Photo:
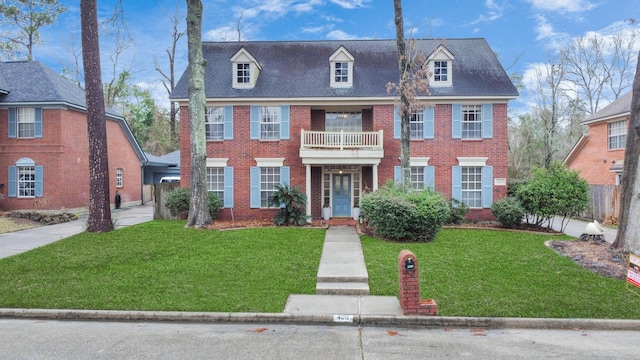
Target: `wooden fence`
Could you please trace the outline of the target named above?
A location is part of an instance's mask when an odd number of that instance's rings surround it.
[[[619,217],[620,201],[620,186],[608,185],[590,185],[589,196],[589,202],[588,209],[579,216],[589,220],[593,219],[603,223],[616,224]]]
[[[165,203],[167,195],[173,190],[181,186],[179,182],[168,182],[166,183],[160,183],[154,185],[154,196],[155,200],[154,205],[154,220],[178,220],[180,216],[173,216],[169,210],[165,207]]]

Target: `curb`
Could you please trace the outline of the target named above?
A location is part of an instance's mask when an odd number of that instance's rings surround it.
[[[529,318],[463,317],[374,315],[328,315],[324,314],[308,315],[277,313],[227,313],[205,312],[138,311],[26,309],[0,309],[0,319],[45,320],[90,321],[156,322],[167,322],[221,324],[235,323],[240,324],[284,324],[348,326],[405,327],[424,327],[507,329],[573,330],[627,330],[638,331],[640,327],[640,320],[589,319]]]

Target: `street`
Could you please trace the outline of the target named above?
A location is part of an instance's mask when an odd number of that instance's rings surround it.
[[[640,352],[640,331],[540,330],[510,329],[484,329],[402,328],[268,324],[218,324],[67,321],[1,319],[0,324],[0,358],[5,359],[260,359],[496,359],[613,359],[636,358]]]

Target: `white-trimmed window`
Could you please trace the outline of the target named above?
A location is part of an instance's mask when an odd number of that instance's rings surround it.
[[[124,173],[123,168],[116,168],[116,187],[121,188],[123,187],[123,183]]]
[[[418,110],[411,115],[410,122],[410,140],[424,139],[424,110]]]
[[[462,105],[462,139],[482,139],[482,105]]]
[[[17,109],[17,138],[35,138],[35,108],[21,107]]]
[[[436,82],[449,82],[449,61],[434,61],[433,66],[433,81]]]
[[[334,82],[337,83],[348,83],[349,81],[349,63],[347,62],[336,62],[334,66],[335,66],[334,73]]]
[[[17,166],[18,176],[18,198],[28,198],[35,197],[36,178],[35,177],[35,166]]]
[[[225,183],[224,172],[224,167],[207,167],[206,172],[206,176],[207,190],[216,194],[222,203],[224,199],[224,187]]]
[[[206,140],[224,140],[224,122],[225,120],[224,107],[206,107],[205,112],[205,132]]]
[[[411,166],[410,169],[411,171],[410,175],[411,183],[411,187],[414,189],[420,190],[425,188],[425,180],[424,176],[425,172],[424,170],[424,166]]]
[[[269,197],[276,191],[275,186],[281,183],[280,176],[280,167],[260,167],[260,207],[265,208],[269,208]]]
[[[256,85],[261,68],[261,67],[257,60],[243,47],[234,54],[231,59],[232,65],[232,76],[233,82],[232,87],[236,89],[251,89]]]
[[[236,66],[236,82],[239,84],[249,84],[251,81],[251,69],[250,63],[237,63]]]
[[[341,112],[325,112],[325,131],[335,131],[358,132],[362,132],[362,113],[360,112],[347,113]]]
[[[280,137],[280,130],[281,108],[277,106],[260,106],[260,140],[278,140]]]
[[[462,202],[466,204],[470,208],[482,208],[482,167],[462,167]]]
[[[626,144],[627,126],[626,120],[622,120],[620,121],[612,122],[608,123],[608,149],[613,150],[624,149]]]
[[[348,88],[353,86],[353,75],[354,57],[342,46],[329,57],[331,74],[330,79],[330,86],[334,88]]]

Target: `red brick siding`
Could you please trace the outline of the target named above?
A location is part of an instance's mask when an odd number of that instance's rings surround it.
[[[6,185],[2,192],[5,198],[0,205],[3,210],[30,209],[35,208],[34,199],[7,198],[8,174],[8,167],[13,166],[18,159],[25,157],[33,159],[37,165],[44,167],[44,199],[48,201],[44,207],[41,200],[40,209],[55,210],[84,207],[88,207],[89,189],[88,140],[86,114],[74,110],[52,109],[43,109],[43,137],[36,139],[9,139],[7,134],[8,124],[8,111],[0,109],[0,138],[2,142],[0,146],[0,182]],[[141,171],[140,162],[118,124],[110,119],[107,123],[107,133],[111,183],[111,194],[112,202],[115,195],[115,167],[124,168],[124,187],[119,189],[123,202],[136,201],[141,200]]]
[[[570,163],[569,168],[573,170],[578,170],[580,174],[589,184],[598,185],[616,185],[616,173],[610,170],[613,165],[617,162],[624,159],[624,149],[612,150],[608,150],[608,124],[603,122],[589,125],[589,138],[584,146]]]

